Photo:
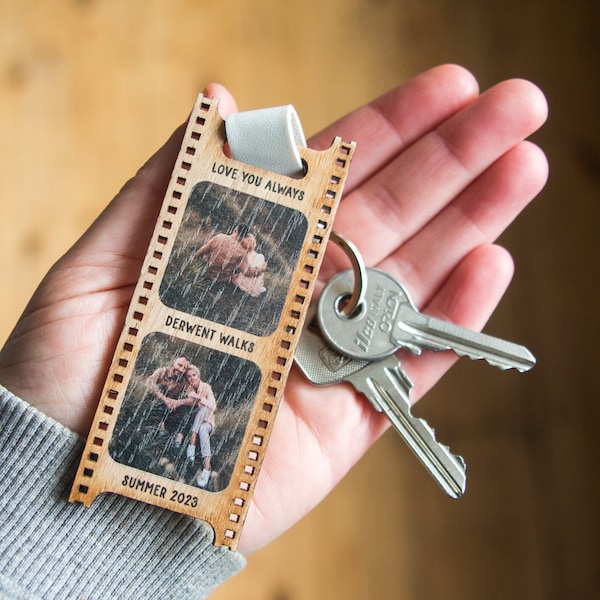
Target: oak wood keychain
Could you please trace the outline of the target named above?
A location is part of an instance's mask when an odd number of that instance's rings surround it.
[[[69,499],[89,506],[98,494],[110,491],[203,519],[215,529],[214,543],[235,549],[261,465],[354,150],[355,145],[336,138],[329,149],[319,152],[294,144],[292,151],[301,169],[291,177],[226,156],[226,127],[217,110],[217,100],[198,95],[133,296]],[[245,120],[260,130],[261,119]],[[288,123],[298,138],[297,122]],[[242,126],[232,132],[244,138]],[[253,144],[235,142],[247,150]]]

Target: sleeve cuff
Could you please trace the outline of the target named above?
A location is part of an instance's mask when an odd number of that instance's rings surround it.
[[[0,515],[0,598],[12,591],[12,597],[35,598],[82,598],[97,599],[121,597],[138,598],[203,598],[246,565],[243,556],[226,548],[217,548],[212,545],[213,530],[202,521],[112,494],[104,494],[98,497],[90,508],[68,502],[69,492],[83,448],[83,439],[13,395],[0,385]]]

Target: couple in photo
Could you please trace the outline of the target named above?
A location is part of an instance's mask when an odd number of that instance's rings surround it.
[[[155,399],[164,405],[163,417],[158,427],[160,432],[174,436],[170,457],[176,460],[180,456],[184,438],[188,432],[190,437],[186,453],[187,459],[193,464],[196,458],[198,445],[202,462],[202,471],[197,474],[195,483],[201,488],[205,488],[212,474],[210,437],[215,427],[216,400],[210,385],[202,380],[199,369],[185,356],[177,356],[169,367],[162,367],[155,370],[146,382],[146,386]]]
[[[264,277],[267,267],[267,263],[263,254],[256,252],[257,241],[246,224],[237,224],[230,234],[218,233],[213,236],[200,248],[194,254],[194,258],[202,256],[206,261],[207,267],[206,275],[211,279],[220,282],[230,282],[244,292],[253,297],[257,297],[266,291]]]

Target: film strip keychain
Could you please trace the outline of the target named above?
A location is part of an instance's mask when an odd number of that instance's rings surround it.
[[[265,452],[355,146],[336,137],[327,151],[306,149],[301,127],[292,106],[230,115],[225,123],[217,112],[217,100],[198,95],[105,384],[69,499],[89,506],[97,495],[110,491],[208,521],[215,532],[214,544],[235,549]],[[227,142],[235,159],[223,152]]]

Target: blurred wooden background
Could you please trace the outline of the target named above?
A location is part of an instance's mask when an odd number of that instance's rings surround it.
[[[508,76],[528,77],[546,90],[551,106],[550,121],[534,139],[545,148],[552,166],[549,186],[502,239],[516,259],[515,282],[487,328],[490,333],[525,342],[538,357],[538,366],[528,374],[503,373],[465,359],[421,402],[416,412],[427,417],[439,437],[468,460],[469,490],[461,501],[447,500],[393,432],[388,433],[318,509],[268,548],[250,557],[247,570],[213,594],[219,600],[498,599],[557,600],[587,598],[600,588],[600,514],[598,364],[598,230],[600,210],[599,52],[600,4],[595,0],[572,0],[566,5],[553,0],[328,0],[203,0],[103,2],[99,0],[0,0],[0,340],[4,340],[36,285],[53,261],[66,250],[136,169],[186,116],[197,92],[214,79],[229,85],[243,110],[293,102],[308,133],[424,69],[443,62],[457,62],[472,70],[484,88]]]

